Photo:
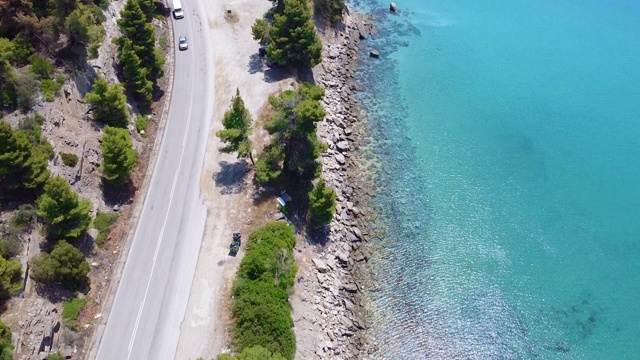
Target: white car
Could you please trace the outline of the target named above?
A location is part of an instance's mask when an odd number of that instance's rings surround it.
[[[180,36],[179,39],[179,50],[183,51],[188,49],[188,45],[187,40],[185,36]]]

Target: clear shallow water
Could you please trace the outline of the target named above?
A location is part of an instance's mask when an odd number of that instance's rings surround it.
[[[382,163],[377,181],[382,189],[373,200],[389,223],[384,248],[371,265],[381,289],[370,294],[375,303],[373,337],[379,348],[372,358],[435,359],[640,359],[640,199],[640,3],[629,1],[450,1],[410,0],[400,3],[400,15],[388,15],[386,2],[362,0],[350,2],[356,8],[375,13],[380,35],[367,45],[381,50],[381,60],[364,58],[358,80],[368,89],[359,95],[367,114],[372,149]]]

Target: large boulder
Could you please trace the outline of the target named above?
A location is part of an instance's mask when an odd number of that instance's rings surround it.
[[[322,260],[315,258],[312,259],[312,260],[315,266],[320,273],[324,273],[328,272],[328,268],[326,263]]]

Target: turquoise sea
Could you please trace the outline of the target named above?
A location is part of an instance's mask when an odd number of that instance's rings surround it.
[[[372,202],[386,220],[386,233],[369,268],[380,286],[367,294],[373,301],[371,336],[378,350],[369,358],[388,359],[640,359],[640,1],[568,0],[407,0],[398,2],[399,14],[389,14],[388,3],[374,0],[347,0],[348,6],[370,14],[380,33],[365,43],[365,49],[377,48],[382,56],[376,60],[363,55],[356,81],[366,90],[357,93],[365,111],[370,140],[367,146],[379,159],[376,195]]]

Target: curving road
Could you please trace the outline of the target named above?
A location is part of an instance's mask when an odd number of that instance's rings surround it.
[[[173,20],[176,45],[174,79],[168,118],[161,147],[120,281],[105,327],[97,330],[103,334],[98,336],[96,359],[101,360],[150,360],[174,359],[180,333],[180,325],[183,320],[202,239],[206,215],[206,208],[201,200],[199,182],[213,107],[213,77],[207,36],[202,27],[207,26],[206,17],[199,1],[183,1],[185,15],[183,19]],[[187,51],[177,51],[177,38],[182,35],[187,36],[189,47]]]

